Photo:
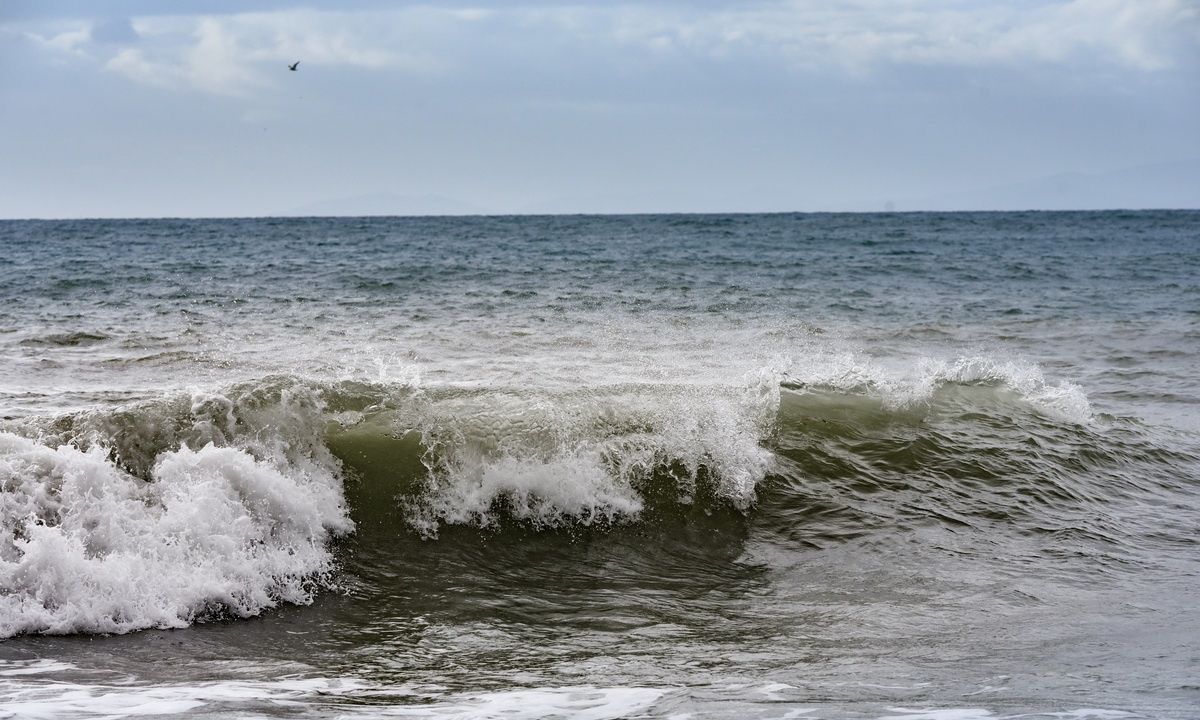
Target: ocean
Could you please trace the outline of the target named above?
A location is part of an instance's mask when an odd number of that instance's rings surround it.
[[[795,718],[924,720],[1198,718],[1200,708],[1200,211],[691,215],[424,218],[0,221],[0,718],[66,717]]]

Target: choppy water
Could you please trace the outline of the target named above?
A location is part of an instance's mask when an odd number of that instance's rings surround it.
[[[506,717],[1188,718],[1200,711],[1200,212],[0,222],[0,638],[0,717],[119,716],[151,712],[237,717]]]

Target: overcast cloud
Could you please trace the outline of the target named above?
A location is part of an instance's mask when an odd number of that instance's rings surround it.
[[[1200,4],[1192,0],[1107,0],[970,2],[946,0],[813,0],[808,2],[498,3],[459,6],[373,3],[259,3],[246,12],[221,2],[132,2],[94,3],[0,1],[0,129],[5,147],[0,183],[0,217],[252,215],[309,212],[734,211],[1006,206],[1192,205],[1200,201]],[[1141,179],[1122,191],[1123,176]]]

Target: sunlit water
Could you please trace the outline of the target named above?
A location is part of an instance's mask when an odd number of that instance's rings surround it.
[[[1001,718],[1193,718],[1200,707],[1200,374],[1200,212],[0,222],[0,638],[0,717],[173,714],[239,717],[766,717],[970,720]]]

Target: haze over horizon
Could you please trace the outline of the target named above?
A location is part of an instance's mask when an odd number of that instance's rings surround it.
[[[619,212],[1169,208],[1200,208],[1200,5],[1188,0],[1005,0],[984,5],[956,0],[765,2],[497,2],[439,6],[359,0],[347,3],[229,2],[118,0],[100,8],[81,0],[0,3],[0,132],[6,140],[0,184],[0,218]]]

